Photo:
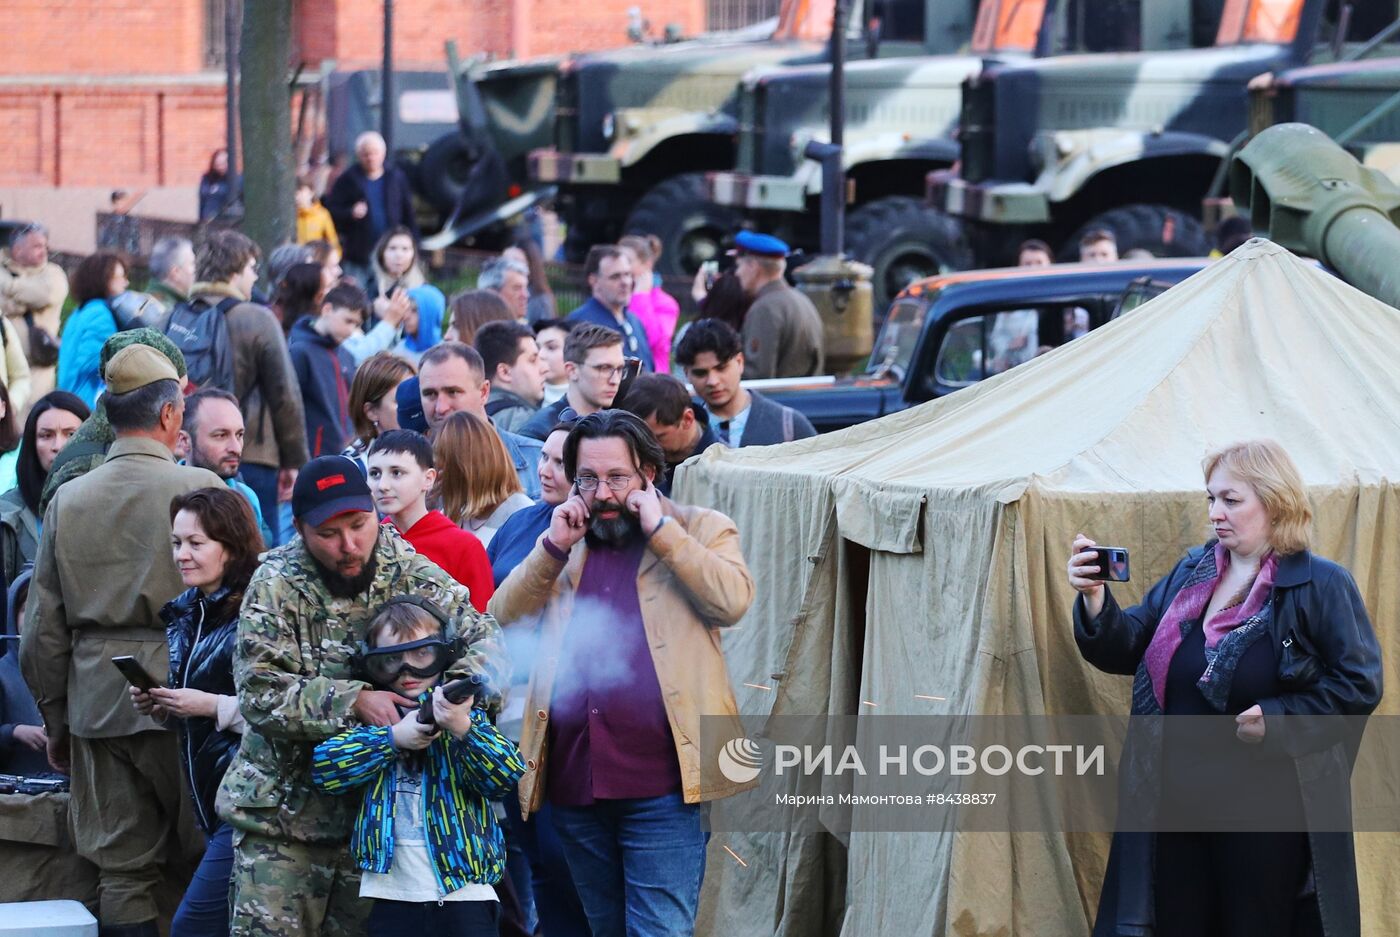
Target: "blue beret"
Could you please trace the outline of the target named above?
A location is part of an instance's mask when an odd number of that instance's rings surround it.
[[[738,252],[767,257],[784,258],[788,256],[790,252],[788,244],[775,236],[746,230],[739,232],[735,238],[735,245]]]

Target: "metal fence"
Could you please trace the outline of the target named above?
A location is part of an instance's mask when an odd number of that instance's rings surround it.
[[[707,0],[706,11],[706,30],[715,31],[739,29],[778,15],[781,0]]]

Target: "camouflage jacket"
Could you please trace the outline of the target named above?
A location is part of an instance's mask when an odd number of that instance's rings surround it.
[[[393,595],[414,594],[433,599],[456,621],[469,649],[449,670],[449,676],[473,671],[485,673],[491,687],[507,686],[510,672],[499,626],[492,617],[474,611],[467,590],[412,548],[388,526],[381,529],[376,549],[377,571],[366,593],[351,599],[334,599],[324,587],[300,536],[267,554],[250,583],[241,608],[233,671],[246,727],[239,753],[226,773],[217,799],[218,814],[235,828],[279,839],[312,843],[341,843],[349,841],[356,804],[352,800],[315,791],[311,777],[312,753],[317,743],[360,725],[352,710],[357,695],[369,685],[355,676],[353,654],[376,610]]]

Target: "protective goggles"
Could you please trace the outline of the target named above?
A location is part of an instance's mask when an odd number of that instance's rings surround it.
[[[361,663],[366,676],[371,682],[381,685],[389,684],[405,672],[419,679],[425,679],[437,676],[445,672],[454,659],[453,647],[439,635],[401,644],[384,646],[365,650]]]

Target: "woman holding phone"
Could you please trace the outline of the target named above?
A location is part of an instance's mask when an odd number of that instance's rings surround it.
[[[1121,609],[1103,580],[1094,540],[1077,535],[1067,569],[1069,583],[1079,594],[1074,607],[1075,638],[1085,659],[1103,672],[1133,675],[1132,716],[1234,715],[1225,739],[1210,735],[1218,720],[1165,721],[1153,744],[1124,755],[1124,790],[1152,790],[1162,816],[1249,815],[1256,792],[1230,772],[1242,767],[1268,771],[1298,820],[1349,801],[1350,774],[1359,741],[1355,720],[1309,721],[1327,728],[1299,746],[1296,733],[1283,734],[1279,717],[1367,716],[1381,700],[1382,677],[1379,647],[1356,584],[1344,567],[1309,552],[1310,509],[1299,471],[1277,442],[1240,442],[1211,453],[1203,462],[1212,539],[1192,550],[1132,608]],[[1220,832],[1218,823],[1202,822],[1203,832],[1115,833],[1094,931],[1095,936],[1148,933],[1158,936],[1316,934],[1335,937],[1360,933],[1358,889],[1351,832],[1231,832]],[[1148,734],[1131,733],[1133,745]]]
[[[229,934],[229,886],[233,864],[232,829],[218,818],[214,799],[225,772],[240,744],[244,723],[239,711],[232,669],[239,607],[264,545],[248,501],[230,488],[202,488],[173,498],[171,505],[173,556],[187,590],[167,604],[160,613],[167,624],[170,666],[169,685],[145,692],[133,686],[130,691],[136,709],[161,721],[178,720],[185,780],[190,785],[197,820],[209,839],[204,856],[172,922],[171,937],[201,937]]]

